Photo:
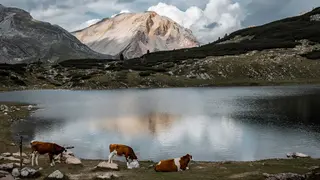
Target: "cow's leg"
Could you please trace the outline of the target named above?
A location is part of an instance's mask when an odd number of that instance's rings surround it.
[[[117,153],[117,151],[115,150],[111,152],[110,153],[108,157],[108,161],[109,163],[113,163],[112,157],[113,158]]]
[[[40,154],[36,151],[35,160],[37,167],[39,163],[38,164],[38,159]]]
[[[49,153],[50,165],[50,166],[54,166],[55,164],[53,156],[53,154]]]
[[[35,156],[36,151],[33,151],[31,155],[31,162],[32,166],[34,166],[34,162]]]
[[[130,155],[129,157],[126,153],[125,156],[127,163],[127,167],[128,169],[132,169],[129,165],[130,157]]]

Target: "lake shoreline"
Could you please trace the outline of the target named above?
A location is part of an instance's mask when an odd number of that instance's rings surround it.
[[[191,176],[195,179],[201,178],[204,179],[211,179],[213,176],[223,180],[226,179],[265,179],[265,173],[276,174],[276,173],[289,172],[303,174],[307,173],[314,169],[319,170],[320,158],[303,158],[299,159],[274,158],[270,159],[264,159],[252,161],[190,161],[190,170],[179,173],[169,173],[163,176],[163,173],[156,173],[153,169],[153,165],[157,162],[149,161],[140,161],[141,168],[133,170],[127,170],[124,162],[115,161],[119,166],[120,170],[115,172],[123,178],[121,179],[147,179],[151,178],[156,180],[159,179],[184,179]],[[13,140],[11,129],[11,125],[14,123],[19,123],[20,120],[27,117],[36,109],[36,105],[29,106],[29,104],[16,103],[0,102],[1,105],[5,105],[9,108],[7,112],[0,111],[0,125],[1,133],[0,139],[2,139],[1,143],[0,154],[5,152],[14,153],[19,152],[19,147]],[[93,173],[90,169],[94,168],[99,163],[107,159],[81,159],[82,163],[82,166],[62,164],[57,163],[55,167],[50,167],[48,161],[48,155],[44,156],[40,156],[39,162],[43,170],[41,170],[42,175],[40,179],[51,174],[54,170],[58,169],[72,179],[76,179],[80,176],[78,179],[92,179],[97,173]],[[31,153],[31,149],[27,145],[23,147],[23,151],[28,155]],[[0,160],[0,164],[7,163],[9,161]],[[104,172],[99,172],[103,174]]]
[[[24,87],[0,87],[0,92],[18,91],[35,90],[86,90],[84,91],[91,90],[115,90],[132,89],[147,90],[158,89],[189,88],[229,88],[250,87],[262,87],[283,86],[295,86],[299,85],[306,86],[316,86],[320,85],[320,79],[315,79],[317,80],[286,81],[282,82],[281,81],[275,82],[260,82],[256,81],[250,82],[240,82],[234,83],[226,81],[227,82],[216,84],[211,84],[196,86],[173,86],[155,87],[151,86],[147,87],[132,86],[125,87],[121,86],[117,87],[109,87],[99,88],[83,87],[65,88],[50,86],[36,87],[32,86]]]

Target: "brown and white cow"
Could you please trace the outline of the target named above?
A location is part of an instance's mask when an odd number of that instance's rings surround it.
[[[38,159],[39,155],[49,154],[50,164],[50,166],[54,166],[55,164],[53,157],[54,155],[58,155],[56,158],[58,157],[59,159],[62,157],[62,153],[67,151],[67,149],[68,148],[66,148],[59,145],[55,143],[38,141],[33,140],[30,143],[32,151],[32,166],[34,166],[34,158],[36,158],[36,165],[38,165]],[[69,147],[68,149],[69,149],[73,148],[74,147]]]
[[[188,165],[192,158],[193,157],[189,154],[186,154],[186,155],[179,158],[170,159],[164,160],[159,161],[159,162],[154,168],[155,171],[158,172],[175,172],[184,170],[188,170],[189,169]]]
[[[138,159],[135,153],[131,147],[126,145],[120,144],[111,144],[110,143],[109,148],[110,153],[108,157],[108,161],[109,163],[113,163],[113,158],[115,155],[120,156],[125,156],[127,163],[127,165],[128,169],[137,168],[139,167]]]

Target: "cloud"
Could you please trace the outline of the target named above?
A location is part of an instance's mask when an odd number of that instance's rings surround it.
[[[159,15],[166,16],[175,21],[184,27],[191,29],[193,33],[201,43],[207,43],[215,40],[219,37],[224,36],[224,34],[229,33],[240,28],[241,28],[241,22],[245,17],[239,3],[234,3],[230,0],[210,0],[206,5],[203,10],[195,6],[190,7],[184,11],[180,10],[175,6],[164,3],[160,3],[147,9],[150,11],[156,11]]]
[[[72,29],[71,31],[74,31],[83,29],[92,25],[100,21],[102,19],[92,19],[90,20],[89,20]]]

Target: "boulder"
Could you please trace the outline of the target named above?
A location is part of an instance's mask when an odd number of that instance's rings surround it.
[[[117,178],[120,176],[113,172],[109,172],[107,173],[106,173],[102,175],[98,175],[95,179],[99,180],[103,180]]]
[[[6,171],[10,171],[14,168],[14,164],[12,163],[8,163],[6,164],[1,164],[0,166],[0,170]]]
[[[305,180],[305,176],[303,175],[298,174],[294,173],[284,173],[274,174],[270,174],[264,173],[263,175],[267,178],[264,180]]]
[[[95,170],[101,170],[99,169],[104,170],[119,170],[119,169],[118,165],[114,163],[110,163],[103,161],[104,162],[100,162],[94,169]]]
[[[46,180],[65,180],[70,179],[60,171],[58,170],[55,171],[45,178],[43,179]]]
[[[65,162],[66,162],[66,164],[78,165],[82,164],[80,159],[79,159],[75,157],[71,156],[67,158]]]
[[[0,180],[15,180],[15,178],[9,173],[5,171],[1,171],[0,169]]]
[[[18,168],[14,168],[12,171],[12,173],[11,173],[13,177],[19,177],[20,176],[20,172]]]
[[[40,172],[34,169],[27,167],[23,167],[25,168],[21,169],[20,173],[22,178],[36,178],[40,176],[41,175]]]
[[[8,106],[7,106],[3,104],[1,105],[0,106],[0,110],[4,112],[8,112],[9,110]]]

